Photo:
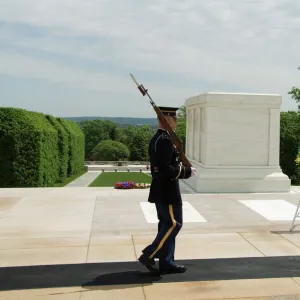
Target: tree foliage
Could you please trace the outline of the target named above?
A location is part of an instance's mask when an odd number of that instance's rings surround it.
[[[297,104],[298,102],[298,110],[300,110],[300,103],[299,105],[300,99],[300,88],[293,86],[289,92],[288,91],[289,96],[290,94],[293,100],[294,99],[296,102]],[[298,67],[298,70],[300,70],[300,67]]]
[[[154,133],[154,131],[151,127],[147,125],[145,125],[138,127],[134,126],[130,126],[127,128],[123,130],[123,135],[121,140],[130,150],[130,160],[133,161],[145,161],[149,159],[148,154],[148,147],[150,140]]]
[[[298,102],[298,110],[300,110],[300,103],[299,105],[300,99],[300,88],[293,86],[289,92],[288,91],[289,96],[290,94],[293,100],[294,99],[296,102],[297,104]],[[298,67],[298,70],[300,70],[300,67]]]
[[[128,159],[134,161],[143,161],[148,160],[148,145],[151,138],[155,131],[148,125],[138,126],[130,126],[123,128],[118,127],[117,125],[109,121],[97,120],[88,120],[86,121],[81,121],[80,126],[85,134],[85,143],[86,159],[89,160],[90,159],[95,160],[95,157],[99,157],[98,155],[94,156],[94,150],[96,146],[103,141],[109,140],[122,143],[130,150],[130,154]]]
[[[105,120],[84,120],[79,123],[80,126],[85,136],[85,155],[87,159],[91,158],[92,154],[93,154],[93,150],[101,141],[110,139],[112,140],[116,139],[118,131],[117,129],[117,125],[115,123]]]
[[[115,141],[111,140],[104,140],[99,143],[93,150],[93,158],[94,160],[105,161],[111,161],[128,160],[130,156],[130,152],[127,146],[120,142]]]
[[[299,158],[300,136],[300,88],[293,86],[288,93],[298,104],[298,111],[281,112],[280,123],[280,165],[284,173],[289,176],[293,184],[300,184],[300,162]]]
[[[297,104],[298,102],[298,110],[300,110],[300,103],[299,105],[300,99],[300,88],[298,88],[294,86],[288,93],[289,94],[290,94],[292,98],[296,101]]]
[[[298,172],[299,172],[299,168],[296,163],[296,159],[298,155],[300,143],[300,117],[299,112],[291,111],[287,112],[281,112],[280,125],[280,165],[283,171],[291,180],[293,184],[298,184],[300,180]]]
[[[182,143],[183,149],[185,149],[186,139],[186,108],[183,104],[183,106],[181,106],[178,112],[177,120],[176,133],[176,134],[181,141]]]

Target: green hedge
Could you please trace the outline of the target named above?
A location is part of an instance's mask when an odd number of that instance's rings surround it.
[[[68,176],[68,160],[69,154],[68,156],[70,144],[69,143],[69,139],[68,134],[63,125],[54,117],[50,115],[45,115],[48,120],[53,126],[57,131],[58,135],[58,140],[59,160],[59,178],[57,182],[62,183]]]
[[[48,187],[53,186],[57,183],[62,183],[66,178],[70,174],[74,175],[83,170],[84,160],[84,154],[81,149],[84,149],[84,143],[83,134],[76,123],[55,118],[51,116],[40,113],[17,108],[0,108],[0,187]],[[70,160],[72,161],[71,166],[72,172],[68,174]],[[69,131],[64,127],[65,122],[71,130]],[[71,151],[72,157],[68,157]],[[70,150],[73,146],[75,148]]]
[[[58,141],[57,131],[52,127],[43,114],[27,111],[22,109],[8,108],[0,108],[0,129],[2,140],[5,146],[1,147],[1,163],[0,167],[1,171],[0,185],[6,187],[10,186],[15,187],[28,187],[47,186],[52,185],[56,182],[58,174],[58,149],[57,145]]]
[[[68,134],[69,147],[68,160],[68,176],[70,176],[74,175],[83,170],[84,161],[85,155],[85,138],[83,133],[79,126],[75,122],[68,120],[59,118],[60,123],[63,125]]]

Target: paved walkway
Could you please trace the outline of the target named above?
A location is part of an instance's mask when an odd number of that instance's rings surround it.
[[[142,248],[152,241],[156,234],[157,222],[153,205],[147,203],[148,190],[130,190],[124,191],[105,188],[65,187],[66,188],[0,189],[0,299],[77,299],[167,299],[300,299],[300,235],[296,233],[290,234],[289,229],[298,200],[299,195],[294,193],[280,194],[201,194],[183,193],[184,207],[184,226],[177,239],[176,250],[176,259],[188,265],[188,273],[156,277],[150,276],[146,270],[138,264],[137,260]]]
[[[78,178],[66,185],[66,187],[86,187],[94,181],[102,172],[100,171],[94,171],[92,172],[87,172]]]

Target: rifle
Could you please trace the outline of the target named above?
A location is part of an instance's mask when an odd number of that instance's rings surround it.
[[[139,90],[142,94],[143,96],[147,95],[149,97],[150,101],[151,104],[157,115],[160,122],[163,126],[164,128],[169,134],[173,143],[179,151],[182,163],[184,166],[188,166],[192,167],[192,165],[185,155],[183,149],[182,145],[179,138],[178,138],[173,130],[165,118],[161,111],[154,102],[148,93],[148,92],[147,88],[146,90],[143,85],[139,85],[133,75],[130,72],[130,75],[133,80],[136,84]]]

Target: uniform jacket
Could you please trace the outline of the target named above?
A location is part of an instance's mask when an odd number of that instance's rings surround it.
[[[149,197],[148,201],[152,203],[178,204],[182,205],[182,200],[179,185],[179,179],[188,179],[191,175],[191,168],[188,166],[182,166],[179,160],[179,153],[174,146],[170,136],[164,129],[159,129],[152,138],[149,144],[149,151],[152,180],[150,188]]]

